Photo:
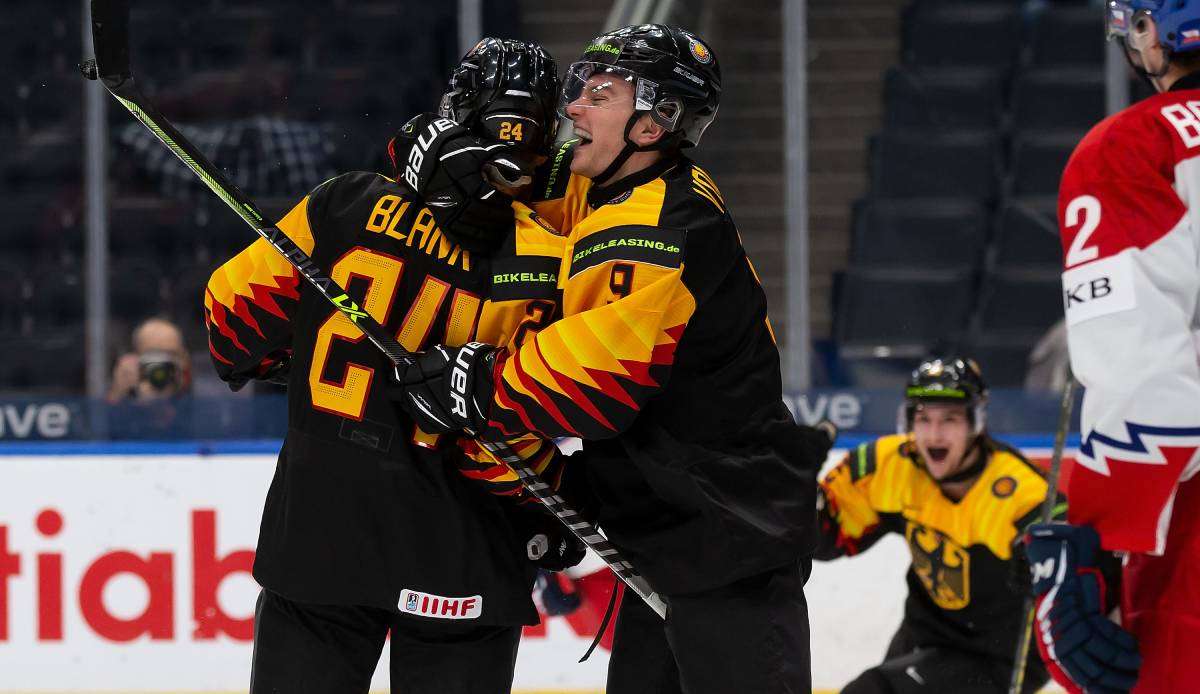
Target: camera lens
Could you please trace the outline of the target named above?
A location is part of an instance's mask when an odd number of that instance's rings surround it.
[[[142,355],[140,359],[140,380],[156,391],[164,390],[177,385],[179,374],[179,367],[173,356],[168,353],[153,352]]]

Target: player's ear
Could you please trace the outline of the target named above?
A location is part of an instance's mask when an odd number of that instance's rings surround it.
[[[656,143],[666,136],[667,132],[665,128],[656,122],[648,115],[643,115],[637,122],[632,129],[629,135],[630,140],[639,146],[648,146]]]

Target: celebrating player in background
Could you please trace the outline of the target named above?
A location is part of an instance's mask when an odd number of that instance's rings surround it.
[[[391,364],[341,312],[328,305],[270,245],[260,239],[214,272],[204,298],[213,358],[220,375],[235,389],[254,377],[287,382],[289,427],[264,510],[253,576],[263,587],[256,610],[251,692],[323,693],[366,692],[386,637],[391,634],[391,690],[408,694],[495,694],[510,690],[521,625],[538,620],[530,596],[536,566],[526,559],[526,540],[562,527],[539,507],[511,512],[512,500],[481,494],[460,475],[481,476],[450,440],[419,431],[386,393]],[[359,171],[331,179],[307,195],[278,225],[410,351],[439,342],[457,346],[476,338],[515,346],[541,326],[522,320],[553,307],[557,282],[538,277],[537,268],[558,268],[563,240],[504,200],[442,232],[427,209],[393,179]],[[521,123],[519,143],[543,155],[553,141],[558,80],[553,61],[535,44],[485,39],[458,66],[444,105],[484,134]],[[424,118],[410,124],[398,137],[430,142],[426,129],[463,138],[468,130],[448,120]],[[582,549],[559,536],[537,565],[556,570],[582,558]],[[514,444],[536,470],[546,470],[554,446],[535,440]],[[452,152],[457,161],[471,160],[476,171],[491,153],[476,147]],[[535,276],[500,286],[492,279],[515,266]],[[501,477],[496,491],[504,496],[520,486]],[[446,197],[481,193],[447,187]]]
[[[1200,479],[1200,357],[1196,340],[1200,314],[1200,0],[1119,0],[1106,4],[1108,36],[1121,40],[1130,62],[1159,93],[1098,124],[1078,145],[1063,174],[1058,203],[1064,258],[1063,284],[1070,356],[1074,373],[1085,388],[1081,419],[1082,443],[1069,482],[1070,526],[1047,526],[1033,533],[1028,551],[1035,566],[1035,589],[1040,596],[1036,641],[1046,650],[1055,679],[1072,691],[1127,691],[1162,692],[1194,688],[1200,679]],[[1121,610],[1123,626],[1136,640],[1099,615],[1095,596],[1105,593],[1088,568],[1095,547],[1126,553]]]
[[[976,363],[960,358],[927,360],[914,371],[906,392],[901,433],[860,445],[823,479],[818,502],[821,539],[817,559],[860,554],[889,532],[904,535],[912,555],[904,617],[880,665],[870,668],[843,689],[843,694],[903,694],[932,693],[981,694],[1006,692],[1013,666],[1013,655],[1023,621],[1023,571],[1013,551],[1024,527],[1035,520],[1048,487],[1040,471],[1014,450],[989,436],[984,425],[987,389]],[[1049,678],[1036,653],[1030,653],[1023,692],[1035,692]]]
[[[516,349],[478,345],[427,354],[418,368],[397,373],[409,393],[406,406],[423,427],[468,428],[499,438],[530,431],[546,437],[570,436],[585,439],[578,472],[586,478],[593,513],[610,538],[670,604],[666,624],[638,599],[622,601],[606,691],[705,694],[800,692],[810,689],[808,620],[803,590],[814,542],[815,474],[831,443],[825,434],[796,424],[783,402],[778,351],[767,320],[766,299],[714,180],[681,151],[697,144],[716,113],[721,89],[718,62],[706,43],[690,32],[660,24],[626,27],[594,39],[569,71],[559,110],[572,120],[578,139],[562,145],[538,183],[539,211],[569,236],[560,276],[564,316]]]

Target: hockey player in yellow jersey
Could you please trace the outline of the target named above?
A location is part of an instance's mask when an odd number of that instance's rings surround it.
[[[583,551],[555,519],[538,506],[518,508],[519,484],[505,468],[481,464],[476,444],[420,430],[387,393],[391,364],[352,323],[301,280],[300,273],[264,241],[259,239],[214,272],[204,297],[211,352],[218,374],[236,389],[255,377],[283,381],[288,387],[288,431],[264,508],[253,576],[263,587],[256,611],[251,692],[325,693],[366,692],[386,639],[391,636],[391,690],[413,694],[493,694],[510,690],[521,625],[537,623],[530,595],[536,567],[554,570],[578,561]],[[408,350],[480,339],[517,348],[546,323],[559,301],[556,274],[565,241],[511,201],[452,183],[429,195],[446,206],[431,209],[386,175],[351,171],[317,186],[277,225]],[[558,79],[553,62],[536,44],[486,39],[462,59],[443,103],[444,115],[412,122],[397,138],[430,144],[427,127],[447,136],[441,150],[426,153],[480,168],[493,152],[455,143],[475,133],[519,132],[532,153],[545,153],[553,139]],[[512,443],[533,468],[553,478],[554,445],[533,436]],[[527,540],[557,533],[546,554],[527,556]],[[491,201],[466,213],[451,203],[482,193]],[[399,177],[411,162],[395,161]]]
[[[547,437],[572,436],[584,439],[582,458],[568,464],[568,474],[585,482],[573,488],[609,537],[669,603],[670,617],[665,623],[636,598],[622,601],[606,687],[609,693],[769,694],[808,691],[810,684],[807,608],[803,593],[814,542],[815,474],[831,443],[824,434],[796,424],[783,403],[778,351],[767,318],[765,297],[716,183],[682,151],[697,144],[715,116],[720,95],[720,73],[712,49],[694,33],[665,25],[643,25],[612,31],[593,40],[567,74],[559,111],[573,121],[577,140],[561,145],[534,184],[533,209],[568,236],[561,269],[562,316],[515,350],[477,343],[428,353],[415,368],[398,371],[404,406],[424,428],[453,431],[465,428],[498,438],[529,432]]]
[[[1001,693],[1007,690],[1022,617],[1024,571],[1014,568],[1016,545],[1025,526],[1035,521],[1048,487],[1039,469],[1024,459],[1020,453],[989,436],[984,425],[987,390],[978,366],[970,359],[953,358],[925,361],[914,371],[907,388],[900,432],[854,448],[821,482],[818,502],[821,537],[818,560],[860,554],[891,531],[904,536],[912,556],[903,623],[892,640],[883,663],[864,672],[842,690],[844,694]],[[1024,692],[1036,691],[1049,678],[1035,650],[1030,650]],[[1055,507],[1057,517],[1065,516],[1065,502]]]

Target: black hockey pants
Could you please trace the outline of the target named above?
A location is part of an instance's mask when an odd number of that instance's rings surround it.
[[[1012,661],[1005,661],[946,647],[916,647],[912,635],[903,624],[892,640],[884,662],[865,671],[843,689],[841,694],[941,694],[951,692],[955,694],[1004,694],[1008,689],[1012,673]],[[1048,676],[1037,660],[1036,647],[1031,645],[1030,664],[1026,670],[1022,694],[1034,694],[1048,681]]]
[[[803,588],[812,563],[805,561],[694,595],[669,596],[670,619],[665,623],[632,593],[626,593],[618,617],[608,675],[607,694],[808,694],[811,690],[810,653],[808,614]]]
[[[389,630],[391,634],[391,691],[406,694],[508,694],[511,689],[516,656],[521,631],[520,627],[474,625],[456,621],[420,620],[377,608],[300,604],[263,589],[256,607],[251,694],[366,694]]]

